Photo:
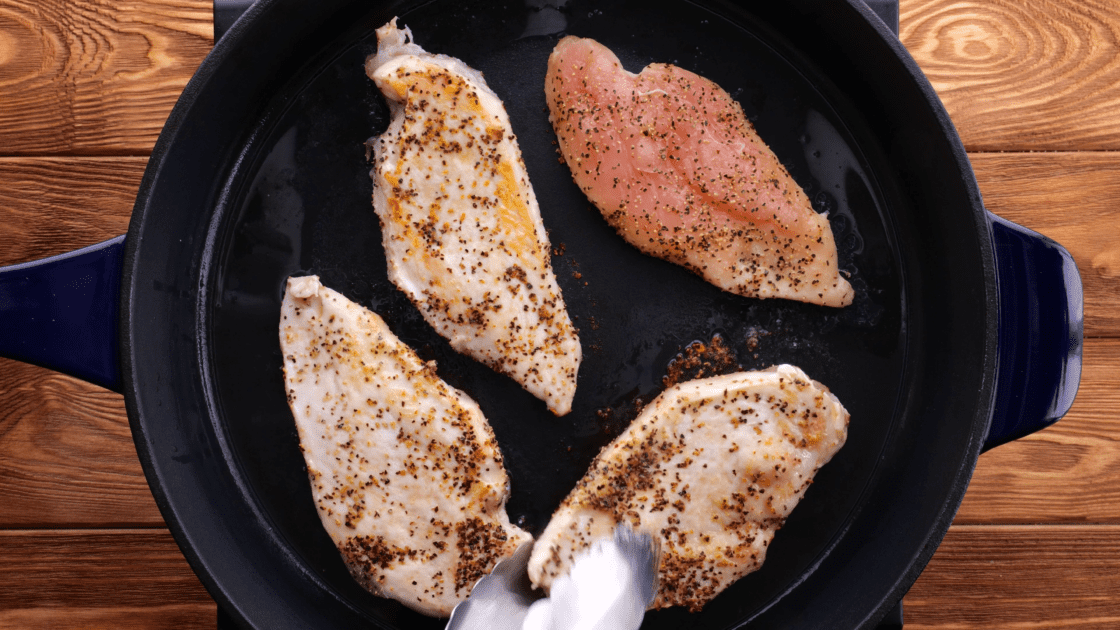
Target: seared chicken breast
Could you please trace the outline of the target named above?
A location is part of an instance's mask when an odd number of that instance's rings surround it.
[[[594,40],[563,37],[549,58],[545,89],[552,123],[563,155],[575,181],[618,233],[641,251],[683,266],[726,291],[756,298],[783,298],[836,307],[851,304],[853,288],[839,273],[836,248],[828,219],[812,209],[809,199],[747,119],[740,105],[715,83],[686,70],[667,64],[652,64],[636,75],[624,70],[615,54]]]
[[[378,52],[366,61],[366,72],[389,101],[393,116],[387,131],[371,142],[373,158],[373,205],[380,220],[390,279],[409,296],[428,322],[458,350],[513,378],[558,416],[570,412],[582,351],[551,266],[550,249],[539,208],[504,106],[486,84],[481,74],[454,58],[428,53],[411,41],[411,31],[397,28],[395,20],[378,29]]]
[[[804,494],[818,469],[830,460],[846,440],[849,414],[832,393],[794,366],[781,365],[766,371],[744,372],[687,382],[671,387],[654,400],[597,458],[556,512],[534,546],[527,570],[534,585],[548,590],[556,579],[570,571],[573,562],[594,540],[609,536],[619,522],[660,541],[659,591],[651,607],[685,606],[696,612],[731,583],[762,566],[771,539]]]
[[[510,522],[505,510],[510,485],[493,432],[476,403],[437,377],[434,364],[422,362],[410,348],[395,337],[380,317],[321,284],[316,276],[289,279],[281,310],[280,337],[288,402],[294,416],[318,514],[354,578],[374,594],[392,598],[421,613],[445,617],[500,560],[513,554],[530,536]]]

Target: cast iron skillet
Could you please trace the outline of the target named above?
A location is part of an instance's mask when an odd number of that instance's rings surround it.
[[[158,504],[185,555],[221,606],[241,624],[259,628],[440,628],[443,624],[366,593],[350,579],[315,513],[283,387],[277,333],[282,286],[289,275],[317,273],[326,285],[375,310],[449,382],[475,398],[493,425],[512,479],[511,517],[536,533],[597,452],[658,391],[670,362],[691,343],[719,338],[745,370],[792,362],[834,390],[852,414],[849,443],[824,470],[771,546],[765,567],[734,585],[697,615],[671,609],[649,613],[644,628],[870,628],[896,603],[930,558],[954,515],[980,450],[1052,423],[1069,408],[1080,370],[1080,282],[1069,254],[1053,243],[985,213],[959,138],[929,86],[892,34],[858,2],[803,0],[775,3],[589,2],[401,2],[262,0],[220,41],[184,92],[150,158],[125,244],[120,304],[120,382],[113,361],[82,376],[123,389],[137,447]],[[420,45],[479,67],[507,105],[555,250],[553,263],[570,312],[580,329],[585,356],[572,414],[558,419],[507,378],[452,352],[386,278],[363,141],[387,125],[387,107],[362,72],[362,60],[376,48],[373,29],[395,16],[412,29]],[[855,304],[842,310],[724,294],[678,267],[641,255],[616,236],[574,185],[556,155],[542,90],[546,56],[562,33],[594,37],[613,49],[631,71],[655,61],[672,62],[713,79],[733,95],[834,228],[842,267],[856,288]],[[50,270],[94,258],[112,270],[120,239],[104,248],[67,257]]]

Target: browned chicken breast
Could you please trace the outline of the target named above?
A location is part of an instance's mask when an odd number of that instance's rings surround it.
[[[626,430],[600,453],[587,473],[560,506],[534,546],[528,569],[533,585],[548,589],[554,580],[570,571],[573,560],[596,539],[610,536],[617,523],[628,523],[636,532],[651,534],[660,544],[659,591],[651,609],[680,605],[696,612],[726,587],[762,565],[771,539],[809,487],[817,470],[831,459],[846,440],[849,413],[829,391],[793,366],[781,365],[766,371],[739,373],[687,382],[670,388],[653,401]]]
[[[391,281],[407,294],[431,326],[457,350],[513,378],[558,416],[570,412],[582,352],[551,266],[550,248],[534,193],[503,104],[487,86],[481,74],[454,58],[428,53],[412,42],[410,30],[396,28],[396,20],[378,29],[378,53],[366,61],[366,71],[390,103],[393,118],[387,130],[373,141],[373,204],[380,221]]]
[[[505,509],[510,484],[492,430],[475,402],[437,377],[434,364],[426,364],[391,332],[380,317],[321,284],[316,276],[289,279],[281,310],[280,336],[287,396],[296,424],[319,516],[355,579],[374,594],[395,599],[422,613],[444,617],[468,595],[475,582],[532,537],[509,522]]]

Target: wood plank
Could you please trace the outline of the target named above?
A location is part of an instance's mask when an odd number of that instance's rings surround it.
[[[1086,341],[1081,385],[1071,411],[1056,424],[1040,432],[996,448],[982,455],[956,518],[955,524],[1010,523],[1120,523],[1120,339],[1090,339]]]
[[[150,151],[175,101],[213,44],[212,2],[205,0],[0,0],[0,123],[0,152],[6,155],[31,154],[146,154]]]
[[[216,606],[185,560],[168,531],[127,530],[77,531],[54,530],[50,531],[0,531],[0,629],[125,628],[191,628],[213,630],[216,623]]]
[[[954,630],[990,628],[1029,630],[1102,630],[1120,628],[1120,526],[1073,526],[963,527],[953,526],[927,567],[904,599],[905,630]]]
[[[97,243],[125,233],[147,159],[126,157],[104,158],[0,158],[0,265],[15,264],[50,256]]]
[[[44,606],[31,609],[17,609],[0,611],[0,630],[89,630],[94,629],[119,630],[214,630],[216,622],[216,604],[200,603],[186,605],[160,605],[153,603],[146,606],[129,607],[119,606],[78,609],[62,606]]]
[[[1003,217],[1046,235],[1068,248],[1078,264],[1085,290],[1085,335],[1090,336],[1120,336],[1120,229],[1120,206],[1115,201],[1120,195],[1120,153],[1075,152],[1070,153],[1012,154],[971,154],[970,157],[987,209]]]
[[[0,145],[5,154],[143,154],[149,152],[173,103],[213,44],[211,3],[203,0],[135,0],[124,4],[107,0],[3,0],[0,4],[0,100]],[[901,39],[936,88],[970,150],[1120,149],[1120,8],[1108,0],[903,0],[901,6]]]
[[[1112,0],[902,0],[900,4],[900,39],[918,63],[945,105],[969,151],[1081,150],[1120,149],[1120,5]]]
[[[105,527],[128,526],[160,527],[164,524],[143,476],[125,415],[122,397],[74,378],[15,361],[0,358],[0,497],[0,527]],[[68,158],[0,158],[0,265],[25,262],[87,246],[125,233],[146,158]]]
[[[1120,526],[954,526],[904,601],[907,630],[983,628],[1077,629],[1116,628],[1120,619]],[[0,628],[87,628],[92,626],[120,628],[214,628],[215,606],[165,531],[110,531],[0,532]]]
[[[7,359],[0,359],[0,498],[0,528],[67,527],[164,527],[138,460],[124,408],[122,396],[57,372]]]

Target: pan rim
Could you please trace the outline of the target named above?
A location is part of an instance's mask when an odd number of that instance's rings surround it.
[[[159,508],[188,561],[220,605],[240,616],[242,612],[228,591],[212,572],[214,568],[197,551],[190,532],[185,529],[173,500],[166,492],[167,479],[155,458],[152,439],[144,422],[137,384],[145,378],[139,373],[134,354],[143,350],[134,344],[133,332],[136,324],[133,318],[136,295],[136,268],[140,261],[141,240],[151,207],[151,196],[177,136],[196,103],[217,71],[260,16],[282,4],[282,0],[267,0],[256,4],[215,47],[185,89],[159,138],[142,181],[126,239],[123,286],[129,288],[121,293],[121,356],[126,408],[140,460]],[[866,618],[869,624],[886,612],[918,576],[947,530],[971,477],[990,419],[994,396],[995,370],[996,313],[994,309],[987,316],[988,328],[986,338],[990,344],[985,353],[986,366],[982,373],[991,377],[981,386],[979,398],[987,398],[973,422],[974,430],[951,494],[926,543],[910,570],[896,585],[881,607]],[[872,26],[901,60],[936,111],[957,151],[958,163],[967,165],[967,156],[940,102],[914,62],[884,26],[871,21]],[[992,301],[997,288],[989,232],[982,216],[976,215],[982,246],[980,252],[985,261],[985,281]],[[962,174],[978,208],[982,211],[979,194],[971,168]],[[839,0],[866,18],[874,15],[856,0]]]

